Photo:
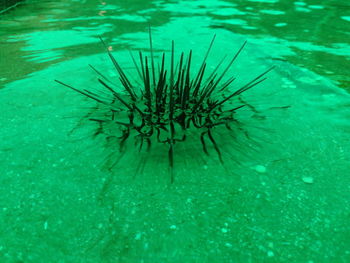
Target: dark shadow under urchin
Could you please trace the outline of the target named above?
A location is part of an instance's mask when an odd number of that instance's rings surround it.
[[[175,45],[173,40],[171,46],[170,65],[166,66],[166,56],[163,52],[156,69],[151,30],[149,30],[150,48],[150,55],[146,56],[140,51],[136,57],[130,52],[131,58],[140,81],[132,81],[109,50],[103,40],[101,39],[118,74],[118,83],[114,82],[94,67],[90,65],[97,74],[101,90],[84,89],[80,90],[60,81],[55,81],[97,102],[94,113],[86,115],[89,120],[95,122],[98,127],[94,135],[103,134],[111,151],[108,159],[108,169],[113,169],[130,147],[147,153],[135,168],[140,171],[147,161],[149,151],[156,146],[161,150],[161,155],[167,155],[170,174],[170,181],[174,183],[174,161],[175,149],[179,144],[188,145],[188,141],[196,140],[201,146],[203,152],[207,155],[212,151],[216,152],[219,162],[224,163],[222,147],[217,143],[217,136],[223,138],[227,137],[238,142],[238,137],[242,135],[249,139],[249,135],[243,127],[242,121],[237,117],[237,113],[246,108],[255,108],[240,98],[242,94],[267,79],[266,74],[274,68],[269,68],[234,91],[230,91],[230,87],[236,78],[232,76],[226,77],[227,73],[247,43],[245,41],[224,67],[224,60],[221,61],[208,73],[207,58],[215,40],[214,36],[199,68],[193,74],[192,50],[185,56],[183,51],[179,57],[175,59]],[[226,154],[231,154],[226,150]]]

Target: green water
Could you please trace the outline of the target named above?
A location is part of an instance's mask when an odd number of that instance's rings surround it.
[[[0,16],[0,246],[0,262],[292,262],[350,262],[350,140],[349,51],[350,5],[345,1],[284,1],[280,0],[228,1],[95,1],[62,1],[30,1]],[[254,141],[241,136],[239,142],[218,137],[225,161],[222,166],[212,148],[207,157],[196,140],[191,140],[175,148],[175,183],[169,184],[167,150],[157,146],[148,154],[140,152],[130,143],[124,156],[112,172],[105,169],[105,160],[113,149],[105,146],[105,137],[92,138],[96,127],[93,123],[82,119],[94,102],[55,83],[57,79],[82,89],[101,87],[87,64],[92,64],[113,79],[117,76],[98,38],[102,37],[131,77],[134,67],[127,50],[148,52],[148,23],[152,24],[155,56],[165,51],[170,60],[171,40],[175,40],[176,52],[193,50],[193,68],[198,68],[213,35],[218,36],[208,60],[208,68],[215,67],[225,54],[232,56],[244,41],[249,42],[229,73],[237,77],[237,83],[229,88],[234,90],[272,65],[277,66],[265,82],[246,93],[242,98],[256,108],[240,113],[245,129]],[[146,166],[142,170],[135,168],[147,159]],[[262,117],[250,118],[256,109]]]

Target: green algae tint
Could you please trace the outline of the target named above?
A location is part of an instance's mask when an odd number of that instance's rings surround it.
[[[342,1],[220,1],[152,1],[114,2],[80,1],[30,1],[0,16],[0,99],[1,103],[0,158],[1,179],[0,202],[0,262],[316,262],[350,262],[350,229],[348,225],[350,213],[349,132],[350,103],[348,67],[349,42],[346,36],[349,25],[348,5]],[[246,129],[255,140],[231,141],[224,137],[218,139],[218,143],[225,146],[226,161],[222,166],[214,152],[207,156],[202,151],[200,142],[193,140],[178,148],[175,157],[177,172],[175,183],[169,184],[167,150],[160,147],[149,156],[140,154],[136,148],[129,147],[115,171],[111,172],[103,165],[111,149],[105,146],[105,137],[93,136],[97,126],[85,118],[95,106],[94,102],[58,85],[53,80],[58,79],[81,88],[97,89],[96,74],[87,68],[90,63],[109,77],[117,80],[117,75],[97,37],[101,36],[109,45],[109,49],[128,73],[135,72],[127,50],[148,52],[148,22],[153,26],[154,57],[171,53],[171,40],[175,41],[178,52],[193,49],[194,70],[199,68],[211,38],[216,33],[217,38],[207,62],[207,67],[215,67],[224,56],[233,54],[246,39],[248,44],[229,72],[238,78],[228,89],[232,92],[270,66],[276,66],[266,81],[248,92],[241,98],[261,113],[257,118],[247,111],[242,116]],[[149,158],[141,173],[135,173],[139,158]]]

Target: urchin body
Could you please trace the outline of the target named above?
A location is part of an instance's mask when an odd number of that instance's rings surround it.
[[[245,46],[246,42],[239,49],[223,70],[219,73],[223,60],[218,64],[212,72],[206,73],[207,66],[206,61],[216,36],[212,40],[199,69],[194,75],[191,71],[192,63],[192,51],[185,57],[183,52],[175,62],[174,51],[174,40],[172,43],[170,63],[170,69],[165,66],[166,62],[165,53],[162,54],[161,60],[158,64],[158,70],[156,74],[152,43],[152,37],[150,31],[150,58],[139,52],[138,63],[131,53],[131,57],[140,79],[140,83],[132,83],[111,52],[107,49],[108,54],[118,73],[120,85],[114,83],[92,66],[91,67],[99,76],[98,80],[105,90],[97,93],[89,90],[80,90],[62,82],[56,80],[57,82],[78,92],[94,100],[102,106],[99,110],[102,114],[97,118],[90,118],[90,120],[99,123],[99,131],[105,134],[106,138],[119,144],[119,151],[124,151],[125,142],[131,138],[135,139],[140,150],[144,147],[148,152],[154,142],[168,145],[168,157],[172,183],[174,179],[173,171],[174,163],[174,145],[185,141],[190,133],[200,140],[204,153],[208,154],[207,143],[211,143],[218,155],[220,162],[223,162],[221,152],[213,132],[216,127],[224,125],[230,132],[233,126],[239,125],[235,113],[247,105],[236,100],[241,94],[265,80],[265,76],[272,68],[267,70],[235,91],[231,93],[228,88],[236,78],[230,77],[223,81],[225,75]],[[123,91],[119,92],[121,86]]]

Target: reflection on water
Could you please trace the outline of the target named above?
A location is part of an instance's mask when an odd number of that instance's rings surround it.
[[[349,82],[347,68],[349,59],[347,55],[350,51],[349,44],[344,40],[348,38],[349,18],[347,11],[350,7],[347,3],[340,1],[318,1],[316,6],[314,2],[302,1],[248,1],[242,0],[216,1],[120,1],[116,4],[107,1],[30,1],[25,5],[1,16],[0,24],[0,34],[2,79],[2,83],[25,77],[29,73],[42,69],[53,63],[85,55],[93,54],[101,51],[96,43],[96,36],[102,36],[108,40],[116,39],[126,33],[144,32],[149,22],[154,27],[164,25],[172,20],[191,16],[201,17],[203,22],[192,26],[199,28],[223,28],[236,34],[241,34],[253,37],[278,46],[282,50],[287,47],[290,52],[283,52],[274,54],[280,59],[284,59],[295,65],[307,68],[322,75],[326,76],[337,82],[340,87],[347,88]],[[6,62],[11,58],[11,66]],[[121,44],[120,48],[126,47]]]

